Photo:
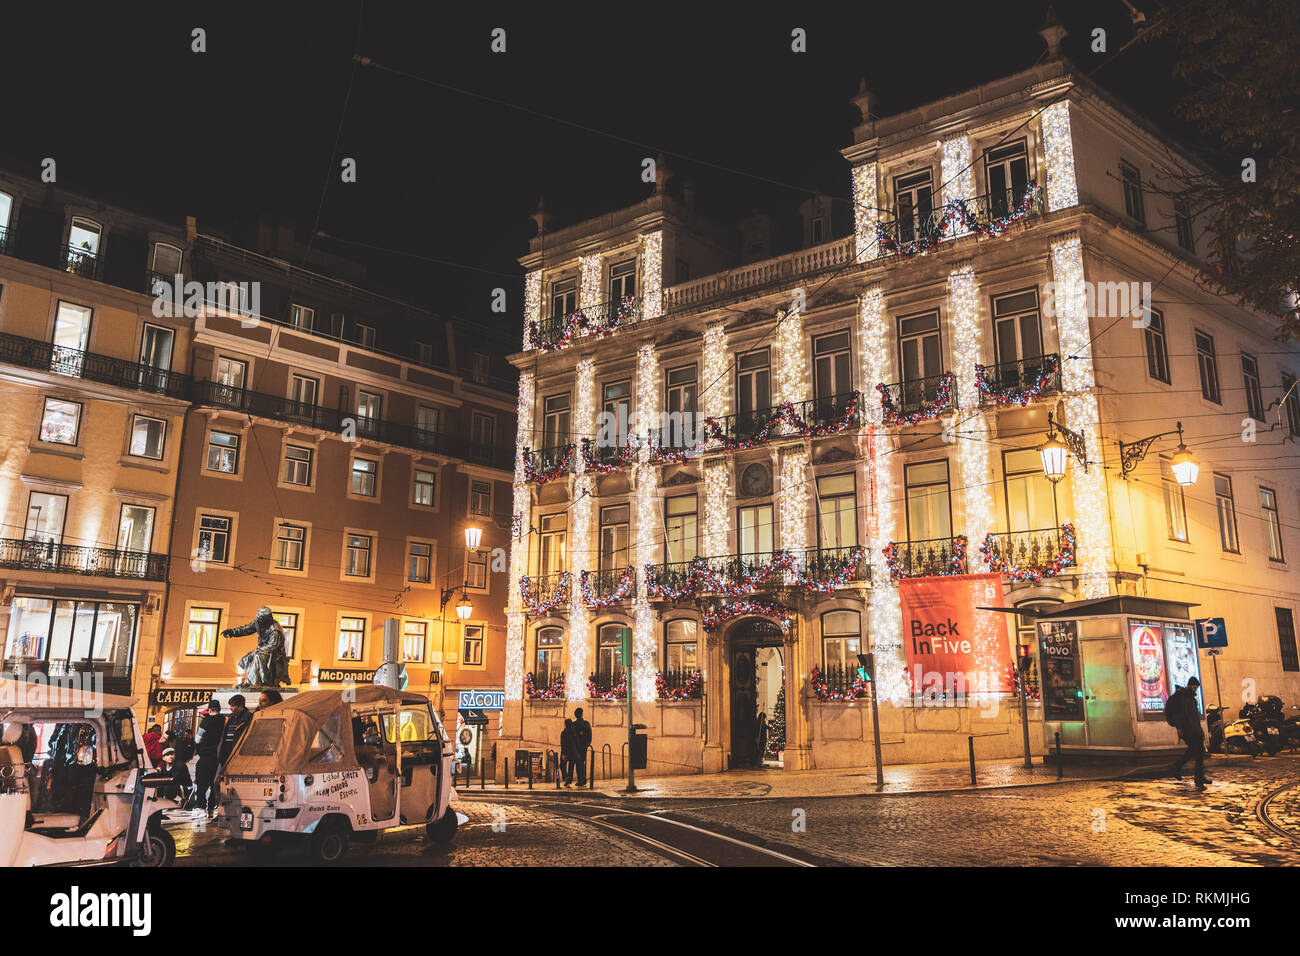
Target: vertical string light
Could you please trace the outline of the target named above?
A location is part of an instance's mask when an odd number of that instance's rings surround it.
[[[731,481],[730,458],[724,458],[714,462],[706,463],[704,469],[705,488],[703,549],[705,557],[722,557],[728,553],[729,515],[728,503]],[[721,419],[730,413],[730,372],[727,351],[727,336],[722,322],[707,326],[704,336],[704,370],[705,388],[702,394],[704,416]]]
[[[776,345],[777,360],[774,396],[776,404],[787,401],[797,406],[808,398],[807,384],[809,363],[806,355],[801,313],[796,309],[788,312],[777,312]]]
[[[1070,481],[1078,547],[1082,597],[1086,599],[1106,596],[1109,592],[1109,524],[1104,473],[1100,459],[1099,409],[1094,390],[1095,382],[1090,326],[1085,289],[1081,241],[1077,233],[1070,233],[1052,242],[1051,255],[1055,290],[1054,301],[1062,363],[1061,379],[1068,427],[1082,434],[1089,454],[1098,456],[1086,474],[1080,466],[1072,469]]]
[[[992,524],[992,502],[988,486],[988,431],[985,418],[980,409],[979,392],[975,377],[975,365],[983,357],[983,325],[980,318],[979,287],[972,264],[966,261],[949,275],[950,316],[953,333],[955,366],[954,371],[961,422],[954,436],[963,488],[964,519],[963,532],[971,542],[982,543]]]
[[[527,572],[528,547],[527,528],[531,526],[530,496],[525,476],[523,452],[524,445],[529,442],[533,426],[534,394],[534,375],[525,371],[520,375],[517,408],[516,454],[513,484],[513,513],[507,607],[505,698],[509,700],[521,700],[525,665],[524,613],[519,588],[520,577]]]
[[[701,395],[703,399],[703,415],[721,419],[730,413],[730,388],[727,337],[724,324],[719,322],[708,326],[705,330],[703,341],[704,380],[705,388]]]
[[[790,450],[782,455],[780,465],[780,490],[778,498],[781,548],[799,554],[808,549],[807,519],[809,503],[807,466],[808,454],[804,448]]]
[[[641,570],[645,565],[658,563],[658,467],[651,462],[649,442],[643,442],[638,451],[634,478],[636,505],[635,569],[639,580]],[[654,674],[657,643],[655,635],[654,614],[644,587],[638,587],[634,608],[634,685],[631,691],[636,701],[653,701],[658,697]],[[654,344],[648,344],[639,348],[637,367],[637,432],[644,436],[657,425],[659,418],[660,373]]]
[[[541,312],[541,292],[542,270],[534,270],[525,276],[525,288],[523,340],[523,351],[530,351],[533,347],[531,332],[532,323],[539,321]]]
[[[1068,101],[1062,100],[1048,107],[1042,114],[1042,128],[1046,166],[1046,207],[1049,212],[1078,205],[1078,198]]]
[[[580,258],[580,275],[579,298],[578,306],[580,310],[590,309],[602,303],[602,263],[600,254],[594,254]]]
[[[944,184],[943,199],[945,204],[961,201],[969,201],[975,199],[975,189],[973,173],[970,157],[970,146],[969,139],[964,133],[944,140],[942,144],[942,175]],[[953,234],[957,236],[968,234],[970,230],[965,224],[959,221],[953,228]]]
[[[855,260],[860,263],[877,256],[877,225],[879,221],[877,175],[877,163],[866,163],[853,168],[852,175],[855,233]]]
[[[575,581],[582,570],[594,568],[591,535],[594,504],[594,479],[587,471],[584,456],[576,456],[571,509],[572,523],[572,539],[570,545],[570,570]],[[569,622],[566,694],[569,700],[583,700],[586,694],[591,628],[580,588],[572,587]],[[576,368],[576,393],[573,426],[575,436],[592,436],[595,432],[595,378],[594,361],[585,358]]]
[[[642,317],[648,319],[655,318],[663,313],[663,281],[662,230],[642,235]]]

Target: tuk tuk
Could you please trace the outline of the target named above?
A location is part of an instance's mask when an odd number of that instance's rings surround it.
[[[449,805],[452,795],[452,746],[425,696],[367,684],[342,689],[305,691],[255,713],[249,727],[228,760],[221,782],[220,824],[255,856],[285,842],[305,842],[312,859],[329,864],[343,857],[350,841],[374,842],[381,830],[423,822],[430,842],[446,843],[454,838],[458,818]]]
[[[111,865],[169,866],[175,859],[175,842],[163,825],[163,812],[179,805],[157,797],[156,789],[171,782],[170,774],[152,772],[133,707],[134,698],[88,692],[55,684],[0,679],[0,862],[0,866]]]

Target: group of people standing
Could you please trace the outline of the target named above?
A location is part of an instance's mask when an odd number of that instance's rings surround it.
[[[579,707],[574,709],[574,718],[565,720],[565,724],[560,736],[560,768],[564,787],[573,787],[576,771],[577,785],[580,789],[587,784],[587,757],[592,740],[592,729],[590,724],[583,716],[583,708]]]

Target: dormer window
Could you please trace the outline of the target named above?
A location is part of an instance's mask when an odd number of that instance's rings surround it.
[[[175,281],[175,277],[182,274],[182,252],[180,248],[164,242],[156,242],[153,247],[153,251],[150,273],[150,293],[157,296],[161,291],[160,287],[169,286]]]
[[[818,216],[812,220],[810,231],[811,235],[810,242],[811,245],[817,245],[825,242],[824,235],[825,230],[824,225],[824,217]]]
[[[356,341],[360,345],[366,348],[373,348],[375,343],[375,328],[358,323],[355,328]]]
[[[96,278],[99,270],[99,259],[102,231],[102,226],[92,220],[80,217],[74,217],[69,232],[69,244],[66,256],[66,271],[88,278]]]

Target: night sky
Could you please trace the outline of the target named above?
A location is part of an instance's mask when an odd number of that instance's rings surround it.
[[[260,217],[290,222],[304,242],[318,228],[317,247],[367,262],[372,284],[431,309],[516,328],[522,283],[517,262],[535,228],[528,216],[543,195],[557,227],[640,200],[651,191],[640,179],[641,159],[663,151],[679,183],[693,181],[699,211],[731,223],[757,209],[794,228],[797,206],[813,187],[848,200],[848,167],[839,154],[859,117],[849,101],[864,74],[885,116],[1029,66],[1046,50],[1039,36],[1046,2],[956,3],[946,19],[910,4],[788,5],[780,13],[727,4],[725,14],[699,4],[534,4],[520,13],[500,4],[371,3],[280,5],[23,4],[8,9],[0,166],[35,177],[43,156],[56,157],[61,186],[180,224],[194,214],[201,228],[249,242]],[[1138,45],[1109,63],[1095,78],[1161,124],[1175,128],[1168,108],[1180,91],[1170,76],[1168,48]],[[1088,51],[1090,30],[1103,26],[1112,52],[1135,35],[1121,0],[1056,3],[1058,17],[1072,32],[1064,51],[1086,72],[1106,57]],[[502,285],[513,292],[509,317],[488,312],[490,289]],[[339,182],[339,161],[357,159],[358,183]],[[190,30],[206,28],[208,53],[190,53]],[[808,30],[808,53],[789,51],[794,26]],[[354,63],[353,52],[428,82]],[[507,30],[507,53],[489,51],[491,29]],[[1136,0],[1152,16],[1154,2]]]

